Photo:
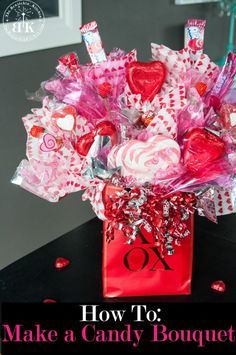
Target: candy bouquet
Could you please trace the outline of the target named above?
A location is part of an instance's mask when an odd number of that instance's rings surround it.
[[[42,108],[32,109],[32,113],[22,118],[27,134],[27,160],[23,160],[18,167],[12,182],[51,202],[58,202],[63,196],[84,189],[83,200],[89,199],[96,214],[104,222],[103,265],[103,288],[105,297],[171,294],[187,294],[191,292],[192,255],[193,249],[193,215],[195,211],[216,223],[218,215],[235,212],[236,130],[236,100],[234,80],[236,72],[236,55],[230,52],[224,67],[220,68],[202,51],[203,43],[204,21],[190,20],[186,27],[187,44],[183,50],[175,51],[163,45],[151,44],[152,61],[146,63],[137,61],[136,49],[128,53],[116,48],[106,55],[95,21],[83,26],[81,30],[91,61],[85,65],[80,64],[76,53],[71,53],[59,58],[55,76],[41,84],[41,88],[30,96],[42,100]]]

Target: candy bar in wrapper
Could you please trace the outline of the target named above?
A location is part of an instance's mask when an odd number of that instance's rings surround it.
[[[83,40],[84,40],[89,54],[92,62],[93,64],[102,62],[107,60],[106,56],[99,33],[96,21],[94,21],[82,26],[80,29],[82,34]]]
[[[76,53],[72,52],[63,56],[58,59],[58,66],[56,67],[57,71],[61,73],[63,76],[76,75],[74,74],[81,76],[79,68],[79,62],[78,57]]]
[[[185,48],[189,47],[191,51],[191,56],[193,60],[197,60],[198,57],[203,53],[204,41],[204,36],[206,21],[204,20],[193,19],[189,19],[185,26]]]

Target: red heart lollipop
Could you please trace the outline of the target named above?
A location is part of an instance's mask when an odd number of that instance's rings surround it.
[[[166,68],[163,62],[157,61],[153,61],[148,63],[140,62],[133,62],[128,65],[127,70],[127,79],[129,86],[131,90],[134,94],[141,94],[142,100],[144,101],[148,100],[151,101],[154,97],[160,90],[165,80],[166,76]]]
[[[109,136],[111,139],[112,145],[115,145],[117,142],[117,133],[114,124],[109,121],[103,121],[99,123],[98,123],[93,132],[88,133],[83,136],[78,138],[76,145],[76,149],[79,154],[86,157],[93,143],[95,138],[97,135],[104,136]]]
[[[55,264],[54,265],[56,269],[62,269],[66,267],[70,264],[70,260],[62,257],[58,257],[55,261]]]
[[[46,303],[57,303],[57,301],[53,299],[45,299],[41,302]]]
[[[183,154],[184,164],[187,169],[192,172],[195,173],[202,169],[210,163],[218,159],[224,155],[225,151],[225,145],[222,139],[210,132],[202,128],[192,128],[185,136]]]
[[[226,289],[226,285],[225,284],[222,280],[217,280],[219,281],[215,281],[211,284],[211,288],[215,291],[219,292],[220,293],[224,293]]]

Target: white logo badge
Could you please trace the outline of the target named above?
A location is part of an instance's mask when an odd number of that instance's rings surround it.
[[[24,1],[18,0],[9,5],[4,12],[3,17],[3,21],[4,28],[7,34],[13,39],[17,41],[24,42],[32,41],[40,35],[43,30],[45,23],[45,19],[44,14],[40,6],[32,1],[28,0]]]

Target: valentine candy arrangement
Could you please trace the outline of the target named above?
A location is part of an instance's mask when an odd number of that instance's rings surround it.
[[[22,160],[11,182],[51,202],[57,202],[63,197],[73,192],[84,190],[83,200],[89,199],[97,216],[104,221],[103,272],[103,289],[105,297],[172,294],[189,294],[191,290],[192,256],[193,250],[193,215],[195,211],[216,223],[218,216],[235,212],[236,130],[236,100],[234,80],[236,72],[236,54],[229,53],[225,65],[220,69],[203,51],[204,20],[189,20],[186,26],[186,47],[178,51],[172,50],[163,45],[151,44],[152,62],[138,62],[136,50],[126,53],[120,49],[114,49],[109,54],[105,53],[95,20],[80,29],[92,62],[85,65],[80,64],[76,53],[71,53],[59,58],[55,76],[42,84],[39,90],[31,98],[42,99],[42,107],[34,109],[23,120],[27,133],[27,160]]]

